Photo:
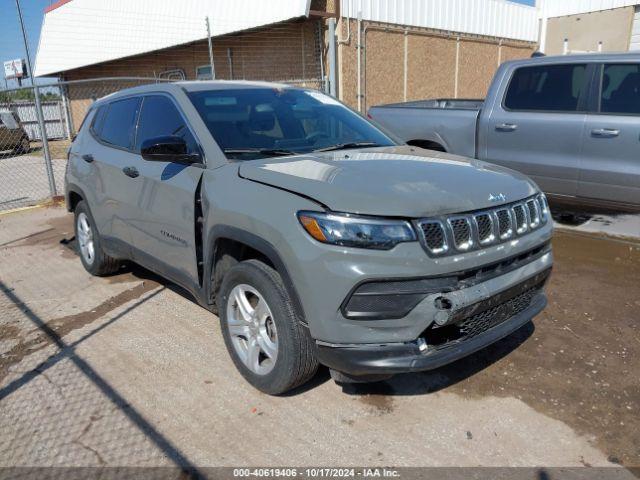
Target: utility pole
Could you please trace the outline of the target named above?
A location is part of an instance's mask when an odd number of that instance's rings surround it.
[[[43,150],[49,185],[51,196],[55,197],[57,193],[49,148],[45,126],[44,118],[41,105],[38,87],[33,76],[33,70],[31,61],[27,35],[24,25],[22,13],[19,0],[15,0],[17,10],[22,31],[25,50],[28,73],[32,83],[34,91],[37,117],[38,122],[41,133]]]
[[[215,69],[214,64],[213,53],[211,33],[210,27],[209,18],[210,17],[206,16],[206,23],[208,43],[209,55],[211,71],[211,77],[213,81],[215,78]]]

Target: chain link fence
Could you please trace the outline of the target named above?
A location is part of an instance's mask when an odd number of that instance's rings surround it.
[[[43,144],[43,133],[37,118],[37,105],[35,101],[35,90],[32,86],[0,91],[0,212],[48,202],[64,194],[64,177],[68,150],[91,104],[97,99],[114,92],[127,88],[152,83],[171,81],[159,78],[122,77],[72,81],[38,86],[38,90],[44,123],[44,134],[48,147],[48,156]],[[323,80],[292,80],[284,81],[295,86],[322,90],[326,89]]]
[[[34,87],[27,87],[0,91],[0,211],[14,209],[50,201],[64,192],[64,176],[68,149],[90,106],[96,99],[125,88],[156,82],[161,80],[145,78],[112,78],[106,79],[74,81],[37,86],[44,123],[44,133],[38,122]],[[48,156],[44,153],[43,134],[48,143]]]

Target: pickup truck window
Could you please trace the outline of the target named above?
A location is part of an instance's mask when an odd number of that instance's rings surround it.
[[[189,149],[189,153],[193,153],[197,151],[197,145],[182,116],[171,100],[165,96],[158,95],[144,97],[137,129],[136,142],[135,150],[139,153],[142,142],[150,138],[162,136],[178,136],[184,138]]]
[[[522,67],[515,70],[506,94],[504,105],[509,110],[550,111],[577,111],[578,101],[586,86],[586,64],[566,64],[564,65],[545,65],[529,67]]]
[[[127,149],[132,148],[136,119],[140,103],[140,98],[136,97],[113,102],[109,104],[109,108],[104,119],[104,123],[99,135],[101,140],[112,145]]]
[[[288,88],[257,88],[253,89],[231,89],[191,92],[189,96],[211,134],[228,158],[248,160],[268,156],[301,153],[324,149],[353,148],[360,146],[388,146],[395,145],[394,141],[366,120],[331,97],[316,91]]]
[[[603,71],[601,89],[600,111],[603,113],[640,114],[640,64],[605,64]]]

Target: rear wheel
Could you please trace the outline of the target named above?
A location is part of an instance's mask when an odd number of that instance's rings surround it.
[[[28,137],[24,136],[21,141],[20,146],[21,153],[27,154],[30,150],[30,142],[28,138]]]
[[[24,136],[25,137],[22,137],[19,143],[15,146],[14,153],[17,154],[24,154],[29,153],[30,149],[30,143],[28,137]]]
[[[219,309],[224,340],[227,348],[237,369],[252,386],[268,394],[281,394],[304,383],[314,376],[318,367],[313,342],[306,327],[302,325],[294,310],[292,302],[279,274],[272,268],[257,260],[248,260],[239,263],[230,269],[224,277],[219,294]]]
[[[74,210],[75,218],[75,233],[78,249],[82,264],[87,271],[93,275],[100,276],[107,275],[116,272],[120,266],[120,262],[116,259],[112,258],[103,251],[100,237],[96,228],[95,223],[88,207],[84,201],[80,201],[76,206]]]

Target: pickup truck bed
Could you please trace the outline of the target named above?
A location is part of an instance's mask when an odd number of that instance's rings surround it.
[[[410,144],[430,149],[450,152],[465,156],[476,157],[476,124],[485,100],[465,99],[432,99],[390,104],[373,107],[369,110],[369,116],[387,130],[400,135],[402,140]]]

